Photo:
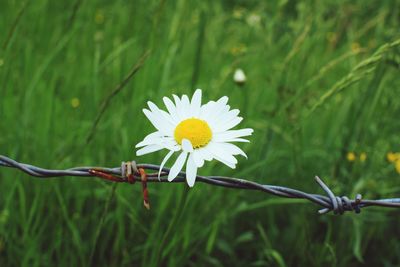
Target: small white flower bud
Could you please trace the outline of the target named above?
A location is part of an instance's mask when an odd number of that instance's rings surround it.
[[[237,83],[239,85],[243,85],[246,81],[246,76],[243,70],[241,69],[236,69],[234,73],[233,79],[235,83]]]

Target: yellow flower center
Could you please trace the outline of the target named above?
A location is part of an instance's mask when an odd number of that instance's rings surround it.
[[[180,145],[183,139],[187,139],[192,143],[193,148],[197,148],[202,147],[208,144],[212,137],[212,133],[210,128],[206,121],[195,118],[192,118],[181,121],[176,127],[174,133],[174,138]]]

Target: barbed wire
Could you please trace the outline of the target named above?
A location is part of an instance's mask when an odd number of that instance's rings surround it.
[[[332,191],[317,175],[315,178],[316,182],[325,192],[327,196],[316,194],[307,193],[302,191],[286,187],[280,186],[261,184],[248,180],[230,177],[218,176],[197,176],[196,181],[211,185],[236,189],[256,190],[280,197],[288,198],[305,199],[322,207],[318,211],[319,214],[325,214],[331,212],[340,215],[347,211],[353,211],[360,214],[362,208],[374,206],[393,208],[400,208],[400,198],[393,198],[373,200],[363,199],[361,194],[357,194],[354,199],[350,199],[346,196],[337,196]],[[18,162],[8,157],[0,155],[0,167],[5,167],[14,168],[24,172],[31,176],[42,178],[51,178],[71,176],[94,178],[102,178],[113,182],[132,183],[139,181],[143,183],[144,205],[149,209],[147,182],[162,183],[168,182],[166,176],[168,176],[170,168],[162,168],[160,178],[158,178],[159,165],[149,164],[138,164],[134,161],[126,162],[122,162],[121,166],[113,168],[99,167],[78,167],[61,170],[46,169],[23,163]],[[184,183],[186,175],[185,172],[181,172],[171,183]],[[145,171],[155,171],[149,174]]]

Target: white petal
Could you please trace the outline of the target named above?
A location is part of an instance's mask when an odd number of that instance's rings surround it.
[[[157,114],[156,112],[155,114],[165,120],[169,123],[170,123],[173,128],[177,127],[176,126],[180,121],[180,119],[176,116],[174,117],[167,112],[159,109]]]
[[[191,117],[192,117],[192,113],[189,99],[187,95],[183,95],[181,100],[182,108],[184,116],[185,119]]]
[[[234,169],[237,162],[236,158],[226,151],[223,150],[222,147],[218,146],[218,144],[211,142],[207,145],[207,148],[213,156],[213,158],[214,158],[228,166]]]
[[[182,142],[182,150],[186,152],[193,152],[193,148],[191,142],[187,139],[183,139]]]
[[[227,96],[223,96],[225,97],[221,97],[216,103],[214,114],[211,114],[214,116],[220,114],[222,114],[229,111],[230,107],[228,104],[227,106],[228,98]]]
[[[184,110],[183,112],[181,101],[179,97],[174,94],[173,96],[175,103],[176,108],[176,112],[180,120],[183,120],[185,118],[184,115]]]
[[[157,137],[159,138],[146,139],[136,145],[136,147],[141,147],[151,145],[159,145],[169,149],[170,150],[175,150],[171,148],[174,147],[177,145],[177,144],[175,140],[171,137]]]
[[[240,123],[243,119],[242,117],[237,117],[228,121],[222,122],[218,124],[213,128],[214,132],[223,132],[228,130],[234,127]]]
[[[219,133],[215,133],[213,136],[213,141],[218,142],[228,142],[225,140],[232,139],[247,136],[251,135],[253,133],[253,129],[247,128],[246,129],[234,130],[230,130],[223,132]]]
[[[238,142],[249,143],[250,141],[246,139],[240,138],[234,138],[230,139],[227,139],[222,142]]]
[[[169,151],[165,157],[164,158],[160,166],[160,168],[158,174],[158,178],[160,181],[160,176],[162,169],[163,168],[165,164],[172,155],[175,152],[173,151]]]
[[[164,134],[168,136],[172,136],[173,130],[174,129],[172,125],[166,121],[161,117],[157,116],[153,113],[150,111],[146,109],[143,109],[143,111],[146,116],[150,121],[156,129],[157,129]]]
[[[193,95],[191,100],[191,104],[192,116],[197,117],[199,116],[201,104],[202,93],[201,89],[196,89],[196,90]]]
[[[217,122],[224,123],[222,122],[227,122],[237,117],[239,117],[238,116],[240,112],[238,109],[233,109],[235,110],[230,110],[222,114],[218,118]]]
[[[171,116],[172,117],[177,119],[175,120],[180,120],[176,111],[176,107],[172,101],[172,100],[167,97],[163,97],[163,101],[168,111]]]
[[[208,147],[203,147],[195,150],[197,151],[195,152],[199,153],[204,160],[210,161],[214,158],[213,157],[211,153],[207,148]]]
[[[135,146],[136,148],[144,146],[149,144],[153,142],[157,142],[155,141],[164,135],[160,132],[158,131],[156,132],[154,132],[148,135],[140,142]]]
[[[160,138],[152,138],[154,139],[150,139],[144,140],[140,142],[136,145],[136,149],[137,148],[150,145],[160,145],[162,143],[162,139]]]
[[[202,153],[198,150],[200,149],[197,149],[193,151],[192,156],[193,154],[193,159],[195,163],[198,168],[202,167],[204,164],[204,158],[202,157]]]
[[[212,111],[208,118],[206,118],[209,123],[213,125],[219,122],[223,122],[225,115],[229,113],[230,106],[222,103],[217,102]]]
[[[217,99],[217,103],[221,105],[221,106],[225,106],[227,103],[229,99],[227,96],[225,96],[221,97],[218,101]]]
[[[184,164],[186,160],[188,153],[183,151],[178,157],[176,161],[170,170],[168,177],[168,181],[171,181],[176,178],[180,171],[181,171]]]
[[[222,113],[221,112],[225,111],[225,112],[229,110],[229,106],[226,105],[227,101],[228,101],[228,97],[224,96],[225,97],[221,97],[217,102],[211,101],[206,104],[207,106],[203,108],[200,115],[202,119],[206,120],[207,121],[211,120],[216,117],[214,116],[218,116]]]
[[[163,119],[167,122],[171,124],[171,126],[175,127],[179,120],[177,117],[173,117],[168,113],[163,110],[159,109],[153,102],[149,101],[147,103],[154,116],[159,117],[157,118]]]
[[[237,146],[233,144],[227,143],[217,143],[218,146],[222,149],[228,153],[232,154],[233,155],[241,155],[247,158],[247,156],[244,151]]]
[[[215,110],[217,107],[217,103],[213,101],[211,101],[206,104],[202,106],[200,114],[200,118],[204,120],[208,120],[208,119],[212,118],[213,115],[215,115]]]
[[[144,139],[145,140],[149,139],[153,139],[155,138],[164,136],[160,131],[156,131],[156,132],[151,133],[147,135]]]
[[[142,141],[136,145],[136,148],[151,145],[157,145],[161,146],[170,150],[174,150],[175,151],[180,150],[180,145],[179,147],[176,141],[173,137],[159,136],[154,136],[152,137],[147,137]]]
[[[215,156],[215,159],[226,165],[232,169],[235,169],[236,168],[236,164],[234,164],[225,160],[222,158]]]
[[[216,129],[222,125],[228,123],[235,118],[237,118],[240,112],[238,109],[230,110],[229,112],[229,105],[225,106],[221,113],[214,113],[214,115],[208,118],[207,117],[207,121],[210,125],[212,127]]]
[[[147,103],[149,107],[152,112],[158,111],[159,109],[157,106],[157,105],[150,101],[147,102]]]
[[[230,129],[238,125],[243,119],[242,117],[237,117],[233,119],[228,122],[222,127],[221,131],[225,131]]]
[[[193,159],[192,153],[190,153],[187,161],[186,168],[186,177],[189,187],[193,187],[194,184],[196,179],[197,172],[197,168],[195,163]]]
[[[238,163],[237,159],[230,153],[229,152],[224,150],[216,145],[211,148],[210,149],[210,150],[213,154],[215,158],[219,159],[223,159],[224,162],[228,162],[235,165]]]
[[[146,146],[138,150],[136,153],[137,156],[140,156],[157,151],[163,149],[163,147],[159,145],[148,145],[150,146]]]
[[[173,141],[169,142],[165,142],[161,144],[159,145],[161,145],[165,148],[169,150],[176,151],[174,152],[181,150],[181,146],[180,145],[175,142],[177,141]]]

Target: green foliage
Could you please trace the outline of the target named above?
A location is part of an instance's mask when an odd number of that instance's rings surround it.
[[[400,196],[399,175],[386,158],[387,152],[400,152],[400,78],[399,0],[350,1],[121,1],[37,1],[0,1],[0,153],[39,166],[61,168],[82,165],[118,166],[121,161],[135,159],[134,147],[152,128],[141,111],[148,99],[162,105],[162,96],[192,92],[198,87],[203,89],[205,101],[228,95],[231,107],[239,107],[245,119],[242,126],[256,129],[250,143],[242,146],[249,156],[248,160],[241,159],[236,171],[212,162],[199,171],[204,175],[215,174],[239,177],[263,183],[289,186],[311,192],[321,192],[312,177],[318,173],[337,193],[353,197],[357,192],[368,198]],[[304,201],[280,199],[260,193],[219,188],[198,184],[190,191],[185,185],[149,184],[151,211],[143,209],[140,185],[117,185],[91,179],[70,178],[39,180],[12,170],[0,169],[0,266],[335,266],[395,266],[400,262],[399,211],[373,208],[356,215],[350,213],[340,217],[317,215],[315,206]],[[145,51],[151,51],[143,66],[123,88],[111,99],[90,140],[87,139],[104,100],[127,75]],[[235,68],[242,68],[248,77],[245,86],[237,86],[232,79]],[[159,163],[165,154],[156,153],[136,159],[141,162]],[[346,159],[347,152],[355,152],[356,158],[353,162]],[[367,160],[359,160],[363,152]]]

